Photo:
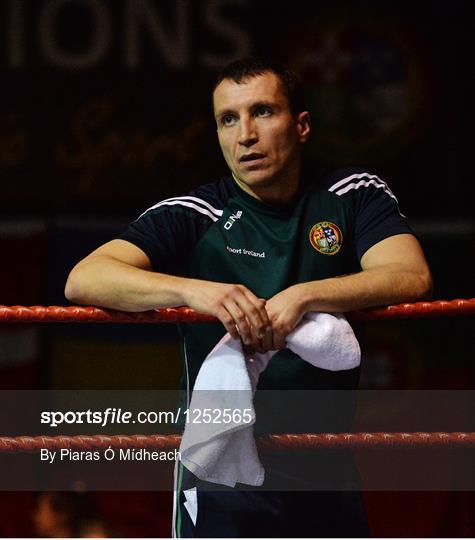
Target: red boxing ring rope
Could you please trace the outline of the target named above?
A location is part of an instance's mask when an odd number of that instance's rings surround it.
[[[475,447],[475,432],[465,433],[461,432],[445,433],[439,432],[431,433],[417,432],[415,433],[349,433],[333,434],[329,433],[317,434],[276,434],[258,438],[257,442],[260,449],[273,450],[297,450],[323,448],[357,448],[380,447]],[[144,449],[167,450],[178,448],[182,437],[178,435],[117,435],[113,436],[105,435],[79,435],[75,436],[0,437],[0,453],[18,453],[22,452],[33,453],[45,449],[51,450],[68,449],[90,451],[111,448],[115,449],[138,448]]]
[[[124,312],[94,307],[71,306],[67,307],[57,306],[6,306],[0,305],[0,322],[9,323],[59,322],[100,323],[140,323],[217,322],[216,318],[195,311],[188,307],[172,308],[166,308],[137,313]],[[381,308],[359,311],[349,312],[348,317],[352,320],[365,321],[387,319],[412,319],[445,316],[467,316],[475,314],[475,298],[470,299],[457,299],[449,301],[440,300],[438,301],[397,304]]]
[[[259,447],[265,449],[289,449],[338,448],[399,447],[475,447],[475,432],[465,433],[460,432],[448,433],[418,433],[401,433],[281,434],[258,438]],[[190,322],[217,322],[216,318],[196,312],[188,307],[161,309],[138,313],[124,312],[93,307],[72,306],[68,307],[54,306],[0,306],[0,323],[74,322],[91,323],[167,323]],[[0,453],[37,452],[42,448],[53,449],[67,448],[71,449],[88,450],[114,448],[152,448],[161,450],[179,447],[181,439],[180,435],[91,435],[74,436],[0,437]],[[380,308],[347,313],[349,319],[362,321],[389,319],[412,319],[445,316],[469,316],[475,314],[475,298],[446,301],[420,302],[399,304]]]

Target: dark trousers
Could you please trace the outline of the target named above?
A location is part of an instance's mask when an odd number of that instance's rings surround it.
[[[184,468],[182,476],[182,489],[188,489],[193,485],[197,490],[198,513],[195,526],[187,510],[184,506],[185,498],[181,489],[179,495],[179,525],[177,535],[184,538],[201,537],[369,537],[369,531],[360,491],[289,491],[249,490],[243,487],[227,488],[199,480]]]

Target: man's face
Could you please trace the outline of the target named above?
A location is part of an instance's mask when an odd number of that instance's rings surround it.
[[[282,89],[281,82],[275,74],[270,72],[242,81],[240,85],[229,79],[223,80],[214,91],[214,111],[218,129],[218,138],[226,162],[238,183],[251,189],[271,187],[290,179],[298,173],[300,161],[300,146],[308,138],[310,131],[308,111],[296,115],[292,114],[287,98]]]

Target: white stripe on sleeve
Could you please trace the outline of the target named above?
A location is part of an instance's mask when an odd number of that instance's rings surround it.
[[[218,215],[207,209],[192,202],[188,202],[182,198],[180,199],[170,199],[162,201],[156,204],[148,209],[140,215],[137,219],[140,219],[144,215],[151,210],[158,208],[162,206],[174,206],[176,205],[191,208],[204,215],[208,216],[214,222],[218,221],[218,217],[222,215],[223,211],[212,209],[216,212],[220,212]]]
[[[386,183],[377,176],[366,173],[357,173],[344,178],[340,180],[331,186],[327,191],[333,192],[337,195],[340,196],[352,190],[356,190],[362,187],[368,187],[372,185],[379,189],[383,189],[385,193],[395,200],[398,206],[398,210],[401,216],[406,217],[399,211],[399,204],[397,199]],[[360,180],[357,182],[354,180]]]
[[[341,196],[342,195],[353,189],[358,189],[361,187],[368,187],[373,184],[377,189],[381,188],[392,198],[397,202],[396,198],[387,185],[383,183],[379,183],[372,179],[370,180],[361,180],[358,182],[352,182],[344,187],[335,192],[336,194]]]

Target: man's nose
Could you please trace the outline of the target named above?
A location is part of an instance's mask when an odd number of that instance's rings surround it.
[[[238,143],[241,145],[248,147],[256,143],[258,139],[257,131],[255,124],[252,119],[241,119],[240,124],[240,129]]]

